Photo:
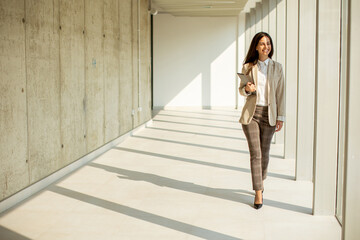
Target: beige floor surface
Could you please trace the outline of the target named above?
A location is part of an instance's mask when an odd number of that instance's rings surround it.
[[[15,207],[0,215],[0,240],[20,239],[65,240],[69,239],[84,240],[126,239],[133,240],[180,240],[200,239],[223,240],[248,239],[335,240],[341,239],[341,228],[334,216],[322,217],[312,215],[312,183],[294,181],[294,161],[281,158],[283,145],[272,145],[268,177],[265,182],[264,207],[258,211],[252,207],[254,196],[251,186],[251,178],[249,166],[249,155],[246,140],[238,122],[239,112],[231,109],[199,110],[191,109],[161,110],[154,115],[153,124],[100,156],[96,159]]]

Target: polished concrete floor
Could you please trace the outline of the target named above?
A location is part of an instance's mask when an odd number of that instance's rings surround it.
[[[205,239],[218,240],[255,239],[299,239],[340,240],[341,228],[334,216],[312,216],[312,183],[294,181],[294,160],[282,159],[283,145],[272,145],[268,177],[265,182],[264,205],[259,211],[253,208],[254,194],[252,190],[247,144],[238,121],[240,112],[230,109],[201,110],[191,109],[161,110],[154,115],[153,124],[136,134],[76,171],[15,207],[0,215],[0,240],[23,239],[61,240],[69,239],[100,240],[110,239],[149,240]]]

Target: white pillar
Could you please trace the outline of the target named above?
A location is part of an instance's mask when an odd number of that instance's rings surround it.
[[[273,55],[272,59],[277,60],[277,20],[277,0],[268,0],[269,2],[269,27],[268,32],[272,38],[275,51]]]
[[[256,33],[255,34],[261,31],[262,31],[262,7],[261,3],[257,2],[255,8],[256,23],[255,26]]]
[[[286,76],[286,0],[277,0],[277,45],[275,51],[277,51],[277,61],[281,63],[282,64],[285,76]],[[283,130],[275,134],[275,142],[278,144],[283,144],[284,142],[284,132]]]
[[[297,140],[296,163],[296,180],[303,180],[312,181],[313,169],[313,150],[314,128],[314,115],[315,93],[315,64],[316,32],[316,1],[310,0],[301,0],[299,7],[299,68],[298,101]]]
[[[237,40],[236,44],[237,50],[236,65],[237,72],[241,72],[243,63],[246,53],[246,48],[245,50],[246,42],[246,31],[247,33],[246,24],[246,14],[243,12],[238,15],[237,24]],[[235,75],[235,82],[236,80],[235,89],[236,109],[240,108],[239,107],[239,106],[243,106],[244,98],[242,97],[239,98],[238,88],[239,86],[239,79],[237,75]]]
[[[263,31],[268,33],[269,31],[269,0],[262,0],[262,31]]]
[[[360,114],[359,110],[360,96],[359,92],[360,86],[359,75],[360,77],[360,61],[358,55],[360,51],[360,47],[358,43],[360,37],[359,28],[360,18],[359,14],[360,8],[360,2],[357,0],[349,0],[349,26],[348,67],[348,94],[348,108],[347,117],[348,121],[347,132],[347,148],[346,153],[345,176],[344,206],[343,211],[343,240],[347,240],[358,239],[360,235],[360,217],[359,210],[360,190],[359,186],[360,180],[360,176],[359,172],[360,166],[360,140],[359,136],[360,130]]]
[[[251,37],[250,38],[252,39],[256,33],[256,27],[255,29],[256,20],[255,9],[251,9],[250,12],[250,33]]]
[[[251,40],[252,40],[251,31],[251,17],[250,13],[246,13],[245,20],[246,28],[245,32],[246,36],[245,45],[245,53],[246,51],[245,56],[250,46]]]
[[[286,23],[286,92],[286,121],[284,126],[285,138],[284,146],[285,150],[285,158],[290,159],[295,159],[296,149],[296,135],[297,113],[297,96],[298,74],[298,4],[298,0],[292,0],[287,2],[286,11],[287,11],[286,16],[287,20]]]
[[[237,53],[238,51],[237,65],[237,69],[239,73],[242,69],[243,62],[246,54],[247,48],[244,46],[246,46],[247,38],[246,34],[247,30],[246,21],[246,16],[249,14],[241,13],[240,13],[238,17],[238,31],[237,29],[238,35],[238,39],[237,37],[238,44],[238,48]],[[238,94],[238,89],[237,92]]]
[[[313,211],[314,215],[335,215],[337,163],[338,133],[338,109],[339,93],[340,37],[340,12],[341,0],[318,0],[317,46],[317,72],[315,93],[315,115],[314,138],[314,192]]]
[[[348,0],[342,0],[341,13],[341,46],[340,57],[341,61],[340,66],[340,75],[339,108],[339,123],[338,127],[339,129],[338,146],[337,179],[337,185],[336,208],[336,216],[340,223],[343,224],[344,188],[344,176],[346,151],[347,123],[347,95],[348,83],[347,78],[348,74],[347,70],[348,66],[348,27],[349,23],[348,18]]]

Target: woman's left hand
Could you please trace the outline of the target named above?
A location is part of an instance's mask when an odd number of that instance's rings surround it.
[[[275,132],[277,132],[281,130],[283,126],[283,121],[278,120],[277,119],[276,124]]]

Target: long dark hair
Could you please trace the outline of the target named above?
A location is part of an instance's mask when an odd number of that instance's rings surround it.
[[[254,65],[257,63],[259,56],[258,52],[256,49],[257,46],[261,38],[262,38],[265,36],[269,38],[270,40],[271,46],[271,50],[267,57],[271,58],[272,57],[274,50],[272,39],[268,33],[264,32],[258,32],[253,38],[250,45],[248,52],[244,61],[244,64],[249,63],[250,63]]]

